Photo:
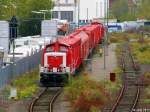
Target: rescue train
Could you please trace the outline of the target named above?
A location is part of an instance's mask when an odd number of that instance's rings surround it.
[[[46,86],[63,86],[64,84],[64,82],[66,82],[70,74],[71,75],[75,75],[77,69],[78,69],[85,59],[87,59],[90,53],[101,41],[104,36],[105,31],[105,27],[100,23],[94,22],[89,25],[83,26],[77,29],[72,33],[67,36],[60,38],[56,41],[49,44],[44,47],[42,54],[42,62],[40,70],[40,81],[41,85]]]

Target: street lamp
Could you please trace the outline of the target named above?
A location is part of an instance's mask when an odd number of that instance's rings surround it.
[[[40,10],[38,11],[32,11],[32,13],[41,14],[45,15],[44,16],[44,21],[46,18],[46,12],[52,12],[49,10]]]
[[[36,11],[32,11],[32,13],[40,14],[44,14],[44,21],[45,19],[45,12]]]
[[[51,10],[40,10],[40,13],[41,11],[44,15],[44,18],[47,18],[45,16],[46,12],[50,12],[51,14]]]

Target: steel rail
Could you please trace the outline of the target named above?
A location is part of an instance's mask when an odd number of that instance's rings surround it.
[[[49,108],[49,112],[53,112],[53,105],[59,95],[61,94],[62,90],[61,88],[52,98],[50,102]]]
[[[48,88],[45,88],[39,95],[38,97],[34,98],[30,105],[29,106],[29,112],[33,112],[33,108],[35,104],[42,95],[46,92]]]
[[[133,105],[130,112],[134,112],[133,111],[135,108],[138,102],[138,101],[140,94],[140,87],[138,85],[136,97]]]
[[[115,104],[113,106],[111,110],[111,112],[115,112],[116,109],[119,103],[120,102],[124,92],[125,88],[125,86],[123,86],[119,95],[117,99]]]
[[[62,92],[62,88],[60,88],[56,90],[55,89],[54,93],[49,93],[49,97],[50,97],[48,100],[48,107],[47,112],[53,112],[53,105],[56,100],[61,93]],[[32,101],[29,107],[29,112],[34,112],[34,108],[37,102],[41,100],[40,98],[44,95],[45,95],[45,94],[48,90],[48,88],[46,88],[38,95],[40,96],[34,97],[36,98],[32,100],[34,101]],[[45,96],[44,97],[46,100]]]
[[[119,103],[120,103],[124,95],[125,89],[125,87],[129,87],[129,84],[128,86],[126,81],[125,81],[119,95],[118,96],[116,101],[113,106],[111,110],[111,112],[115,112],[117,108],[118,106],[119,108]],[[133,103],[134,104],[131,104],[130,112],[133,112],[134,108],[135,109],[138,102],[138,101],[140,94],[140,87],[139,86],[135,86],[137,87],[134,100]],[[131,62],[133,66],[132,66],[134,70],[134,71],[128,73],[136,73],[137,69],[135,64],[133,56],[132,56],[130,48],[127,46],[125,47],[128,47],[128,52],[125,53],[129,53],[128,54],[131,60]],[[127,76],[128,72],[129,71],[126,71],[125,56],[123,54],[125,51],[121,51],[123,52],[122,55],[121,61],[122,63],[121,62],[122,68],[123,69],[125,74],[124,75],[126,74]],[[126,78],[125,80],[127,80]],[[127,93],[127,90],[126,91]]]

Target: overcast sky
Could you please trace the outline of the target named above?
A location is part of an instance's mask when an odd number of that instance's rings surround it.
[[[104,8],[104,0],[80,0],[80,6],[81,4],[80,9],[80,19],[86,19],[87,17],[87,9],[88,7],[88,11],[89,19],[95,18],[97,14],[97,17],[103,17],[104,13],[103,6]],[[97,7],[96,9],[96,5],[97,3]],[[97,13],[96,15],[96,11],[97,9]]]

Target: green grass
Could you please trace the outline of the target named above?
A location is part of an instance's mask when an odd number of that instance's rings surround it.
[[[145,92],[146,94],[144,100],[145,105],[146,104],[150,104],[150,83],[148,87],[147,86]]]
[[[150,104],[150,72],[149,72],[144,75],[146,80],[146,83],[148,83],[148,85],[145,90],[145,97],[143,101],[145,104]]]
[[[116,82],[112,82],[108,80],[98,81],[91,80],[88,76],[88,74],[84,75],[83,74],[77,77],[73,78],[71,77],[68,84],[64,89],[64,97],[68,100],[69,100],[72,105],[72,112],[98,112],[98,110],[102,109],[104,105],[105,105],[110,101],[112,100],[112,96],[111,98],[112,93],[116,92],[116,91],[120,90],[121,86],[121,81],[119,77],[121,76],[119,75],[117,75],[121,72],[120,68],[118,68],[115,70],[116,74]]]
[[[148,43],[142,43],[142,44],[137,42],[135,43],[131,43],[130,46],[131,44],[131,48],[135,58],[137,59],[137,61],[143,64],[150,64],[150,58],[149,60],[150,56],[150,44]]]
[[[134,33],[120,32],[122,33],[111,33],[109,39],[111,43],[122,43],[129,40],[130,39],[138,39],[142,36],[140,34]]]
[[[6,110],[4,110],[4,109],[0,107],[0,112],[6,112]]]
[[[71,112],[98,112],[105,106],[110,102],[113,100],[115,100],[111,96],[118,92],[121,89],[122,85],[121,75],[122,71],[120,67],[116,67],[113,72],[117,73],[116,74],[116,81],[114,82],[112,82],[109,80],[96,81],[89,79],[88,74],[85,74],[83,73],[79,75],[80,76],[73,78],[71,76],[68,84],[64,89],[64,98],[70,102],[72,106],[72,108]],[[121,49],[117,49],[116,52],[117,55],[120,55],[121,53]]]
[[[71,102],[72,106],[73,107],[72,112],[91,112],[95,111],[91,108],[98,109],[102,108],[104,104],[105,104],[109,101],[110,97],[110,96],[107,90],[104,89],[105,85],[101,83],[103,82],[97,82],[92,80],[87,77],[89,76],[82,76],[84,75],[74,78],[70,78],[69,84],[64,88],[65,98],[66,98]]]
[[[17,99],[21,100],[22,99],[30,97],[37,91],[38,87],[37,81],[39,80],[39,71],[40,70],[36,69],[32,71],[28,73],[27,73],[16,79],[11,82],[11,85],[8,85],[5,90],[8,94],[10,92],[10,88],[13,86],[14,87],[17,89]]]
[[[150,30],[150,26],[142,26],[138,29],[143,30],[149,32]]]

